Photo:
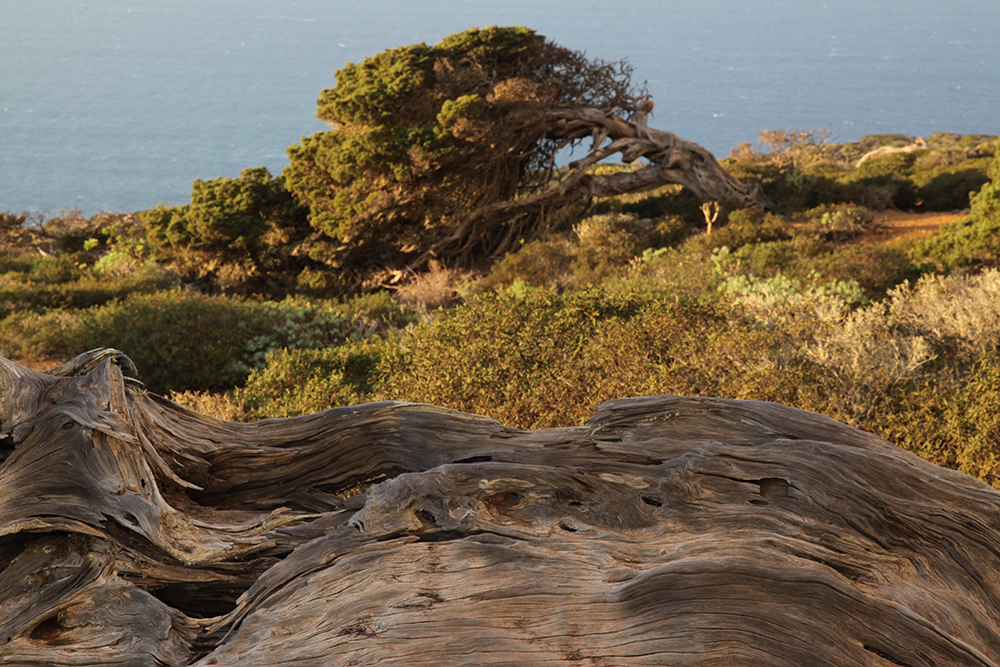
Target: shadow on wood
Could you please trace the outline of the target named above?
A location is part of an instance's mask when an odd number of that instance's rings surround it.
[[[760,402],[663,396],[604,403],[583,427],[523,432],[485,418],[420,404],[384,403],[338,408],[304,417],[237,425],[194,413],[130,384],[131,362],[118,351],[98,349],[43,375],[0,358],[0,663],[98,665],[789,665],[998,665],[1000,658],[1000,493],[966,476],[934,466],[871,435],[814,414]]]

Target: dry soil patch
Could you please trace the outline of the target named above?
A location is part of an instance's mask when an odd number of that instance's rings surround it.
[[[858,237],[858,241],[864,243],[882,243],[904,239],[911,240],[931,236],[936,233],[944,225],[968,216],[969,211],[958,211],[945,213],[939,212],[918,213],[892,210],[881,211],[876,215],[874,224],[870,230]]]

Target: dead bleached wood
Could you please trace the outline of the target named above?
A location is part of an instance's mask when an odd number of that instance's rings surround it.
[[[583,427],[524,432],[488,419],[420,404],[384,403],[338,408],[307,417],[236,424],[193,413],[125,381],[132,365],[122,353],[91,352],[46,375],[0,360],[0,664],[75,665],[872,665],[1000,665],[1000,493],[966,476],[935,466],[870,435],[814,414],[768,403],[701,398],[655,397],[606,402]]]

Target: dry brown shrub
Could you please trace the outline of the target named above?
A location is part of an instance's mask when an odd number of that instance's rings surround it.
[[[940,339],[952,339],[970,353],[983,354],[1000,344],[1000,270],[990,269],[979,274],[968,276],[925,276],[914,286],[908,283],[900,286],[891,293],[890,313],[905,328],[924,331]]]
[[[462,301],[457,285],[466,278],[465,274],[455,269],[448,268],[436,261],[431,261],[429,271],[415,275],[406,283],[397,289],[396,298],[400,303],[418,308],[422,310],[432,310],[456,305]]]
[[[831,370],[841,381],[844,402],[858,415],[864,415],[870,406],[900,383],[917,380],[941,350],[955,350],[959,355],[951,359],[952,363],[967,364],[996,348],[1000,341],[1000,270],[992,270],[973,276],[925,276],[914,285],[906,283],[891,291],[887,299],[850,313],[840,322],[821,330],[806,351],[808,358]]]
[[[785,168],[789,167],[800,168],[807,161],[822,156],[821,146],[827,144],[832,134],[832,126],[822,129],[799,131],[796,127],[789,131],[783,130],[765,130],[759,134],[758,143],[774,151],[768,156],[775,165]]]
[[[240,422],[249,421],[251,417],[247,410],[245,410],[242,399],[235,402],[229,393],[215,393],[207,391],[190,391],[173,392],[167,397],[174,402],[196,412],[228,421]]]

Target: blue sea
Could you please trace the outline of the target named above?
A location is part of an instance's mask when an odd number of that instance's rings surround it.
[[[101,211],[123,212],[188,201],[193,180],[237,175],[244,167],[265,166],[277,174],[287,164],[286,147],[326,127],[313,116],[320,90],[334,85],[336,69],[397,45],[437,42],[446,35],[476,26],[525,25],[565,46],[605,60],[627,59],[634,66],[634,80],[646,83],[656,105],[651,125],[702,144],[721,158],[740,142],[755,141],[761,130],[832,128],[834,141],[851,141],[872,133],[901,133],[923,137],[935,131],[1000,134],[1000,0],[634,0],[628,3],[584,0],[434,0],[427,2],[391,0],[0,0],[0,211],[30,211],[51,216],[75,207],[88,215]]]

